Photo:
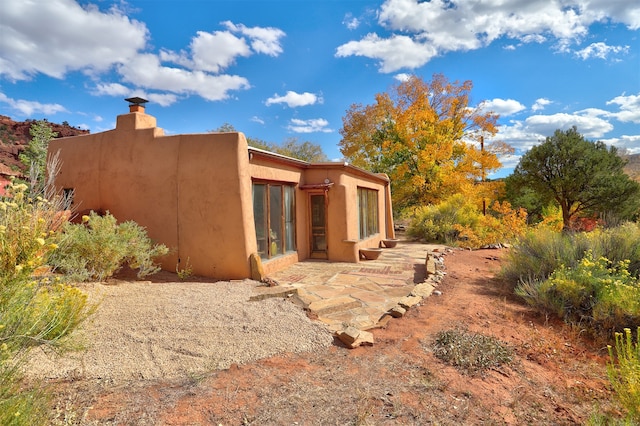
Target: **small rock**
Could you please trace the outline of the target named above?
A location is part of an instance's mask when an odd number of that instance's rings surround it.
[[[384,314],[377,323],[376,326],[378,328],[386,328],[389,322],[394,318],[392,314],[390,312]]]
[[[355,348],[362,345],[372,346],[374,343],[374,337],[372,333],[370,332],[365,331],[361,331],[358,337],[354,343],[349,346],[351,348]]]
[[[423,298],[427,297],[431,295],[434,289],[434,286],[430,283],[422,283],[424,284],[419,284],[415,286],[411,293],[412,296],[418,296]]]
[[[437,272],[436,263],[432,255],[428,254],[426,259],[425,262],[426,272],[429,277],[429,275],[433,275]]]
[[[408,296],[401,298],[398,302],[399,305],[405,309],[408,309],[416,305],[422,301],[422,298],[418,296]]]
[[[400,306],[396,306],[389,311],[389,313],[392,317],[397,318],[403,317],[406,313],[406,309]]]
[[[442,292],[438,290],[434,290],[432,294],[437,296],[441,296],[442,294]]]
[[[354,343],[362,332],[354,327],[350,326],[338,333],[338,337],[341,341],[347,345],[350,345]]]

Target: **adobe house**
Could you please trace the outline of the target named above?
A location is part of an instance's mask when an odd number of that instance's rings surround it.
[[[62,164],[55,187],[73,196],[74,206],[79,210],[109,211],[120,221],[133,220],[146,228],[150,238],[171,248],[171,252],[161,260],[162,268],[171,272],[191,264],[194,274],[219,279],[244,279],[252,276],[250,256],[257,252],[266,275],[299,261],[310,258],[346,262],[359,262],[361,248],[379,247],[381,241],[394,236],[389,180],[386,175],[371,173],[345,163],[311,163],[249,147],[244,135],[240,132],[168,135],[156,125],[156,118],[145,113],[143,98],[130,98],[130,113],[117,116],[116,129],[99,133],[56,139],[49,143],[49,155],[59,152]]]

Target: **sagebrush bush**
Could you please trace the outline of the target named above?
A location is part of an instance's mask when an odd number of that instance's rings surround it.
[[[608,346],[610,358],[607,368],[608,376],[616,397],[621,404],[628,412],[628,419],[635,424],[640,424],[640,343],[634,342],[630,328],[625,328],[623,332],[619,332],[615,333],[615,342],[614,347]],[[638,327],[636,337],[640,334],[640,327]]]
[[[143,277],[157,272],[159,268],[155,261],[157,257],[167,254],[168,250],[163,244],[154,244],[147,234],[145,229],[133,221],[129,221],[119,224],[116,219],[108,211],[103,217],[92,211],[88,216],[83,216],[83,224],[67,223],[63,228],[63,232],[59,234],[57,242],[58,248],[51,254],[50,263],[76,281],[103,280],[112,276],[125,265],[138,270],[138,276]]]
[[[0,199],[0,424],[15,425],[46,424],[48,403],[44,393],[36,389],[25,388],[21,381],[21,368],[31,348],[38,346],[60,349],[69,348],[72,342],[71,334],[91,312],[92,308],[87,305],[86,295],[77,289],[47,276],[45,261],[49,252],[56,247],[54,242],[61,220],[58,204],[37,197],[33,199],[27,198],[27,185],[10,184],[7,196]]]
[[[584,257],[589,250],[596,257],[603,257],[608,259],[612,262],[629,261],[628,271],[637,278],[640,273],[640,225],[635,223],[626,223],[618,227],[606,229],[600,229],[587,233],[566,233],[556,232],[547,228],[539,228],[531,230],[522,237],[518,239],[510,251],[501,272],[502,276],[515,287],[518,283],[542,281],[562,265],[566,267],[575,267]]]
[[[640,276],[640,223],[627,222],[613,228],[603,229],[597,229],[587,235],[590,242],[590,248],[595,256],[600,256],[605,257],[613,262],[629,260],[628,271],[635,276]]]
[[[525,235],[518,239],[509,252],[501,272],[501,276],[514,287],[523,282],[539,282],[550,276],[552,272],[561,266],[574,267],[583,257],[589,246],[587,240],[583,234],[576,234],[572,235],[560,233],[546,228],[529,230]]]

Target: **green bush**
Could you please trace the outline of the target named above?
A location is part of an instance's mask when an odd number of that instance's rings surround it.
[[[621,404],[628,412],[628,419],[636,424],[640,423],[640,346],[637,341],[634,343],[630,328],[625,328],[623,333],[615,333],[615,354],[612,346],[608,346],[610,358],[607,368],[608,376],[613,388],[616,397]],[[640,335],[640,327],[638,327],[636,336]]]
[[[590,248],[596,257],[600,256],[605,257],[613,262],[629,260],[628,271],[636,277],[640,276],[640,223],[627,222],[616,227],[603,230],[599,229],[587,234],[590,244]]]
[[[407,230],[407,234],[412,237],[423,239],[429,241],[450,244],[454,243],[458,239],[459,231],[454,228],[456,224],[463,226],[475,227],[480,218],[481,213],[473,206],[468,203],[463,195],[458,194],[437,205],[432,205],[420,207],[416,209],[414,216]]]
[[[525,299],[531,305],[541,310],[553,312],[567,322],[587,324],[594,330],[599,332],[617,330],[640,322],[640,282],[628,272],[628,261],[613,263],[603,257],[595,258],[590,250],[574,268],[562,265],[551,274],[549,278],[533,285],[530,283],[516,287],[516,293]]]
[[[148,236],[144,228],[132,221],[128,221],[121,224],[108,212],[103,217],[92,211],[89,216],[84,216],[82,224],[67,223],[57,241],[58,247],[52,254],[50,258],[50,263],[76,281],[103,280],[112,276],[122,267],[127,265],[134,269],[138,269],[138,276],[143,277],[157,272],[160,268],[153,262],[157,257],[167,254],[168,250],[164,245],[154,244]]]
[[[589,233],[563,233],[544,228],[531,230],[516,242],[506,258],[506,262],[500,274],[515,287],[519,283],[530,283],[544,280],[550,276],[552,272],[562,265],[566,267],[575,267],[589,250],[595,258],[604,257],[614,263],[629,260],[628,271],[636,277],[640,274],[640,225],[633,223],[627,223],[618,227],[603,230],[599,229]]]
[[[31,347],[42,346],[58,350],[68,349],[72,346],[71,334],[92,311],[87,304],[86,295],[79,290],[46,276],[45,260],[49,252],[54,249],[55,232],[61,220],[58,204],[40,198],[30,199],[26,197],[27,185],[10,184],[7,197],[0,199],[0,425],[24,425],[45,424],[48,417],[48,401],[45,393],[25,387],[21,380],[21,369]]]

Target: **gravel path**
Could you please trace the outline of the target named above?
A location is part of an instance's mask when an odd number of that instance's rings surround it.
[[[275,298],[259,301],[248,301],[257,282],[247,280],[238,282],[197,283],[191,282],[152,283],[148,282],[119,282],[114,285],[92,283],[81,286],[89,294],[91,301],[100,303],[97,311],[82,328],[80,335],[87,346],[85,350],[68,353],[61,357],[36,351],[27,367],[28,376],[38,378],[56,378],[96,380],[106,383],[120,384],[133,380],[167,380],[192,377],[217,369],[224,369],[235,363],[240,364],[286,352],[317,351],[332,345],[333,337],[324,325],[312,322],[299,307],[285,300]]]

